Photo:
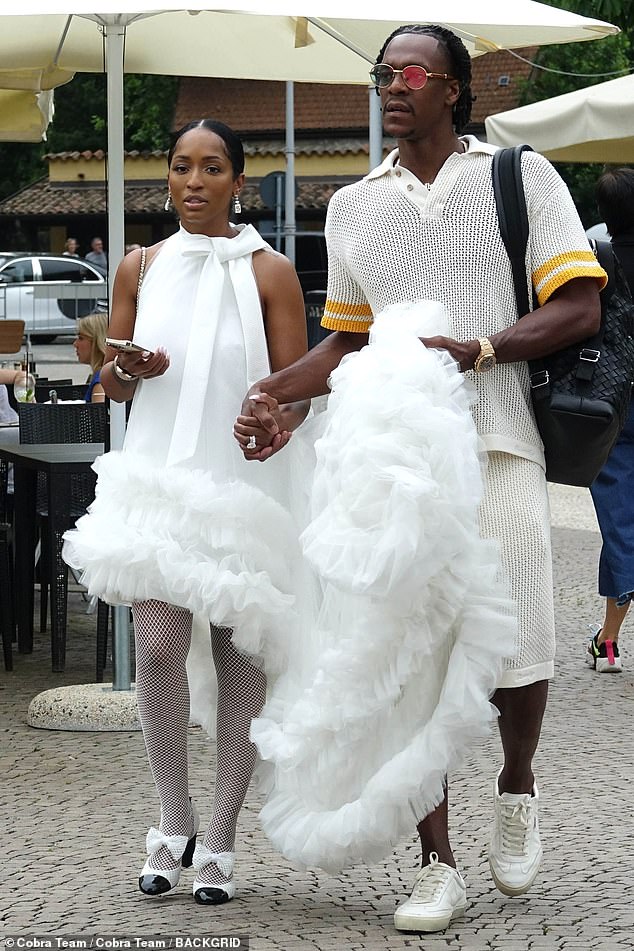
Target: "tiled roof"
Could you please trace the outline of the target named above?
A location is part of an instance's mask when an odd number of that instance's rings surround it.
[[[335,139],[327,138],[300,140],[295,143],[295,149],[296,155],[322,155],[369,154],[367,134],[365,138],[348,137]],[[252,139],[244,144],[245,155],[271,155],[284,154],[285,143],[283,138],[275,139]]]
[[[361,154],[369,151],[367,138],[345,137],[341,138],[323,138],[300,141],[296,143],[296,154],[304,155],[339,154]],[[252,139],[244,143],[244,150],[246,155],[284,155],[285,139],[281,138]],[[81,160],[103,159],[105,154],[102,150],[94,151],[48,153],[43,157],[48,160],[75,161]],[[159,150],[149,152],[128,151],[124,153],[126,157],[141,157],[166,158],[168,152]]]
[[[176,130],[192,120],[209,116],[225,122],[243,136],[283,131],[285,124],[285,84],[281,82],[184,77],[180,81],[173,126]],[[368,128],[368,88],[360,86],[296,83],[295,88],[295,128],[298,134],[330,130],[360,130]],[[472,122],[481,124],[487,115],[515,107],[518,103],[520,88],[519,80],[528,77],[532,68],[508,51],[500,51],[475,58],[473,62],[473,91],[477,98],[473,108]],[[534,57],[535,47],[517,52],[529,59]]]
[[[103,160],[106,156],[106,152],[102,150],[91,151],[88,150],[84,151],[66,151],[54,153],[48,153],[44,155],[44,159],[51,160],[71,161],[88,160]],[[132,150],[124,153],[127,156],[135,158],[164,157],[167,152],[160,150],[146,151]]]
[[[45,216],[71,218],[75,215],[96,214],[105,214],[107,209],[105,186],[89,184],[52,184],[45,178],[0,202],[0,215]],[[164,184],[150,183],[136,183],[125,187],[124,199],[126,215],[170,214],[163,211],[166,194]],[[351,178],[332,178],[297,179],[298,195],[296,205],[297,211],[325,210],[331,195],[340,187],[353,180]],[[247,213],[257,212],[265,209],[256,180],[247,183],[241,192],[241,203]]]

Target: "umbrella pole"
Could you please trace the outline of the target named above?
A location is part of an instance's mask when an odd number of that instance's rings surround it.
[[[375,87],[369,87],[369,171],[379,166],[383,159],[383,144],[382,121],[380,98],[376,94]]]
[[[292,263],[295,264],[295,244],[296,226],[295,203],[295,144],[294,121],[294,81],[286,81],[286,135],[285,146],[286,164],[285,187],[285,224],[284,228],[285,242],[285,253]]]
[[[107,125],[108,133],[107,178],[109,254],[109,300],[111,303],[115,273],[124,253],[124,147],[123,124],[123,85],[125,25],[115,22],[114,17],[106,19],[105,32],[107,91]],[[130,640],[128,618],[128,607],[118,606],[114,608],[113,631],[113,691],[127,691],[131,689],[130,670]],[[112,449],[122,448],[125,431],[125,404],[110,402],[110,444]]]

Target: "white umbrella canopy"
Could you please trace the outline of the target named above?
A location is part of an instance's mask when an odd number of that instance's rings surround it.
[[[46,131],[53,116],[53,89],[37,93],[29,90],[0,89],[0,142],[37,142],[46,138]]]
[[[399,17],[387,16],[385,7],[372,11],[361,0],[253,0],[247,5],[224,0],[211,4],[192,0],[184,10],[169,0],[158,0],[146,5],[140,0],[99,0],[98,13],[87,13],[85,0],[25,0],[9,14],[0,16],[0,87],[4,71],[36,69],[50,65],[67,72],[100,70],[103,65],[102,37],[94,23],[127,25],[125,70],[131,72],[329,82],[367,83],[365,60],[372,60],[385,37],[400,24],[411,22],[441,22],[460,34],[473,56],[499,48],[588,40],[619,31],[616,27],[602,21],[580,16],[531,0],[443,0],[421,4],[419,0],[401,0],[391,12]],[[31,24],[25,17],[38,17]]]
[[[614,163],[619,162],[627,163],[634,162],[634,75],[628,75],[492,116],[485,120],[487,139],[495,145],[508,146],[526,142],[553,161]]]
[[[124,229],[123,174],[123,72],[368,84],[368,69],[387,35],[403,23],[441,23],[458,32],[473,56],[502,48],[590,40],[618,32],[618,28],[599,20],[583,17],[531,0],[426,0],[400,0],[388,10],[398,19],[386,18],[386,7],[371,9],[365,0],[244,0],[220,0],[212,4],[188,0],[182,9],[168,0],[99,0],[99,13],[86,13],[86,0],[24,0],[8,14],[0,14],[0,88],[8,86],[12,76],[55,70],[62,81],[68,81],[76,71],[106,71],[108,96],[108,179],[110,281],[123,254]],[[118,608],[115,617],[115,689],[127,689],[130,683],[126,617]],[[111,412],[111,446],[118,448],[123,440],[124,413]],[[292,206],[292,166],[286,177]]]

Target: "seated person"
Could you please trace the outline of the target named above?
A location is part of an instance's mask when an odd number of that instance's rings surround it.
[[[91,373],[88,379],[88,388],[84,397],[86,402],[105,402],[105,393],[100,381],[100,373],[104,362],[106,347],[105,342],[108,324],[108,315],[104,313],[93,313],[77,320],[77,335],[73,343],[79,362],[90,365]]]

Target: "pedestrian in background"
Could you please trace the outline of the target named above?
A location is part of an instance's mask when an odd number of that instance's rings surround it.
[[[634,402],[631,402],[627,421],[605,465],[590,489],[602,537],[598,576],[598,592],[605,600],[603,624],[595,629],[586,651],[586,662],[599,673],[613,673],[622,671],[622,660],[619,642],[620,631],[634,596]],[[600,215],[606,224],[614,251],[623,270],[630,289],[634,289],[634,168],[621,167],[605,171],[597,182],[596,195]]]
[[[88,262],[105,277],[107,274],[108,267],[107,256],[104,250],[102,238],[98,237],[94,237],[91,241],[91,250],[86,254],[85,259]]]

